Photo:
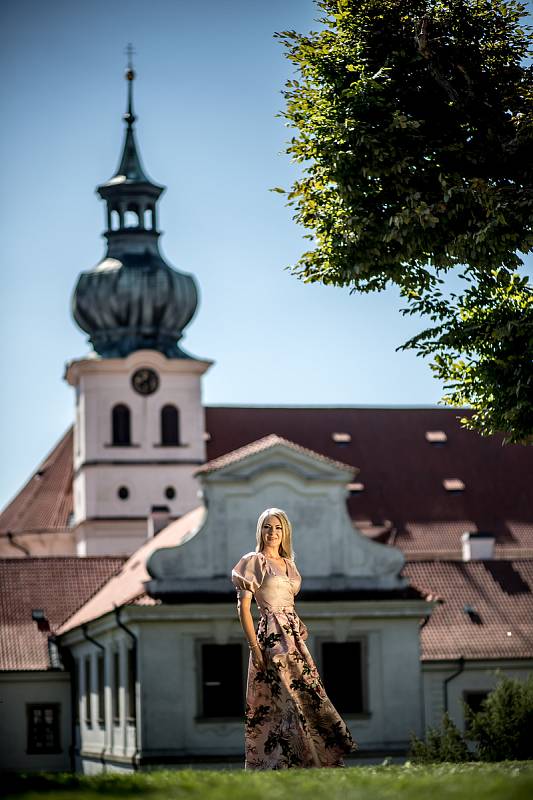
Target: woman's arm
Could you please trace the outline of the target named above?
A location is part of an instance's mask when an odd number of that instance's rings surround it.
[[[251,612],[251,593],[247,593],[238,600],[238,611],[240,622],[248,642],[250,649],[254,666],[258,669],[264,669],[264,659],[263,654],[258,644],[255,631],[254,624]]]

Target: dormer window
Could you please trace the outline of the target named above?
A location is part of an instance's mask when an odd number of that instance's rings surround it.
[[[463,481],[459,479],[449,478],[442,481],[444,489],[450,493],[460,493],[464,491],[465,485]]]
[[[429,430],[425,432],[425,438],[427,442],[435,446],[440,446],[444,445],[447,441],[447,435],[444,431],[440,430]]]
[[[350,433],[344,432],[332,432],[332,439],[336,444],[341,446],[345,446],[351,443],[352,438]]]

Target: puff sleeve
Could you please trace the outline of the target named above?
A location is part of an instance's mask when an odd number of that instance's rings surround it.
[[[251,596],[262,584],[266,569],[266,561],[262,553],[250,552],[241,557],[239,561],[232,570],[231,577],[232,582],[237,591],[238,600],[247,595]]]

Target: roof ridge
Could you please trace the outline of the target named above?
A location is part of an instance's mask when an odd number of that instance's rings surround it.
[[[283,444],[296,451],[301,453],[310,455],[314,458],[332,465],[355,472],[358,468],[327,456],[319,452],[284,437],[275,433],[270,433],[206,462],[197,470],[195,474],[206,472],[214,471],[230,464],[236,463],[241,460],[252,454],[263,451],[278,444]]]

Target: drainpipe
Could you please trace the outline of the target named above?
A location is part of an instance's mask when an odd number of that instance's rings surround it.
[[[132,640],[133,644],[135,671],[135,683],[137,683],[138,667],[137,669],[138,647],[138,640],[136,635],[124,624],[120,618],[120,613],[122,608],[114,604],[114,608],[117,625],[127,633]],[[135,771],[137,771],[139,766],[138,762],[140,749],[139,746],[139,721],[138,716],[136,713],[135,726],[135,749],[133,759],[133,766]]]
[[[463,656],[461,655],[458,660],[459,666],[458,670],[444,680],[444,685],[443,683],[444,691],[444,709],[446,713],[448,710],[448,684],[451,680],[457,676],[463,671],[464,667],[465,660]]]
[[[88,634],[87,629],[87,624],[81,625],[84,639],[92,643],[100,649],[104,654],[104,660],[105,658],[105,647],[95,639]],[[100,757],[101,764],[102,768],[102,772],[106,773],[106,764],[105,757],[106,747],[104,741],[104,746],[101,752]],[[104,725],[104,738],[105,736],[105,723]],[[80,720],[80,728],[81,726],[81,718]]]
[[[20,550],[24,553],[26,557],[30,557],[31,555],[29,550],[18,542],[15,542],[13,532],[7,531],[6,535],[9,542],[12,546]]]

